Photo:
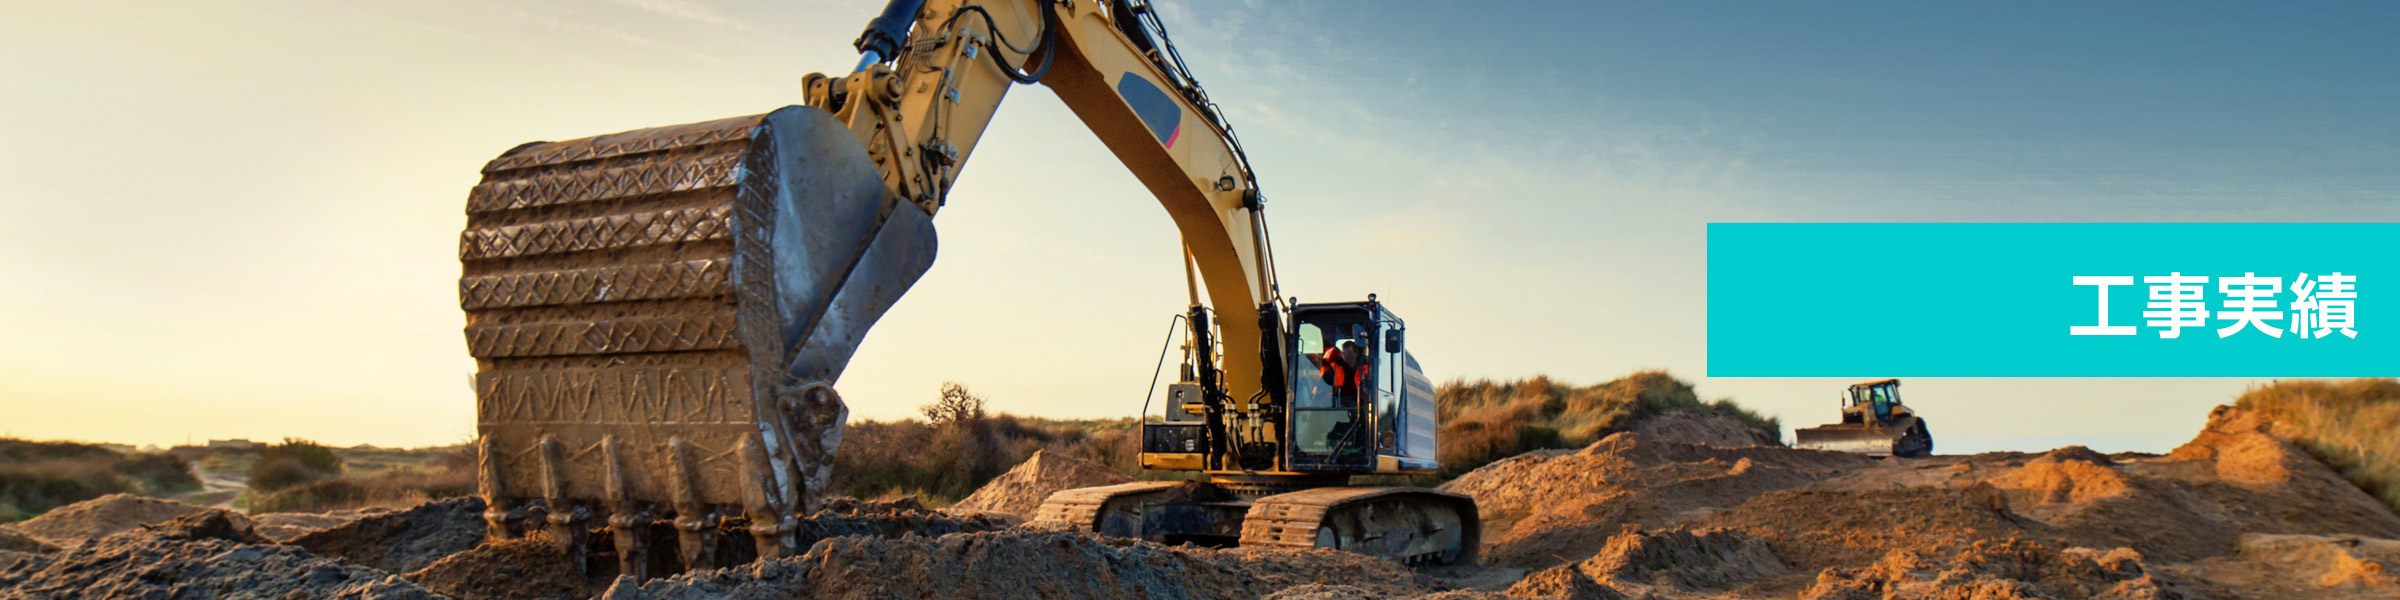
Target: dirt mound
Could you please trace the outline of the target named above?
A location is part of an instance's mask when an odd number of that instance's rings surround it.
[[[1725,446],[1781,445],[1777,432],[1766,430],[1731,415],[1687,410],[1677,410],[1640,420],[1631,430],[1645,439]]]
[[[1306,584],[1274,592],[1260,598],[1260,600],[1418,600],[1422,595],[1409,591],[1348,585]]]
[[[1506,597],[1530,600],[1621,600],[1629,597],[1621,592],[1598,582],[1575,566],[1570,565],[1551,568],[1536,572],[1519,581],[1507,590]]]
[[[1070,456],[1052,454],[1046,451],[1037,451],[1021,464],[983,486],[949,509],[955,512],[987,512],[1004,514],[1019,518],[1030,518],[1043,501],[1051,494],[1064,489],[1110,485],[1132,481],[1129,477],[1092,462]]]
[[[1804,486],[1846,471],[1876,466],[1876,460],[1849,454],[1770,447],[1725,447],[1650,439],[1635,433],[1618,433],[1577,451],[1546,451],[1525,454],[1488,465],[1441,486],[1445,490],[1474,496],[1484,519],[1485,562],[1495,565],[1534,568],[1579,561],[1601,550],[1603,543],[1627,524],[1661,529],[1694,520],[1712,511],[1737,505],[1765,492]]]
[[[2388,590],[2400,584],[2400,540],[2365,538],[2354,536],[2327,536],[2252,534],[2242,536],[2240,555],[2242,559],[2268,565],[2288,580],[2328,588],[2380,587]]]
[[[956,533],[994,531],[1008,528],[1011,524],[1002,517],[976,514],[953,514],[927,509],[913,499],[883,502],[836,498],[828,501],[822,509],[799,522],[795,533],[799,547],[807,548],[824,539],[847,536],[885,537],[922,536],[938,536]]]
[[[257,531],[263,537],[280,542],[288,541],[303,535],[340,526],[368,517],[390,513],[391,509],[378,507],[322,513],[308,513],[286,512],[259,514],[249,516]]]
[[[1077,533],[1006,531],[927,537],[883,538],[844,537],[827,540],[801,556],[653,581],[639,586],[623,578],[604,596],[611,600],[729,598],[1256,598],[1312,583],[1328,587],[1295,590],[1304,593],[1330,592],[1340,585],[1349,597],[1404,594],[1431,590],[1436,582],[1387,561],[1330,551],[1227,550],[1175,547]]]
[[[2165,457],[2116,459],[2102,464],[2067,448],[2026,462],[2014,470],[1995,470],[1989,482],[2010,491],[2012,507],[2029,517],[2060,528],[2076,545],[2094,548],[2130,547],[2155,560],[2178,564],[2236,553],[2243,533],[2348,534],[2400,539],[2400,518],[2320,462],[2291,445],[2264,432],[2270,423],[2246,411],[2220,408],[2212,413],[2209,425],[2192,440]]]
[[[339,539],[345,546],[321,550],[357,561],[404,566],[410,561],[427,561],[420,569],[388,568],[427,588],[465,600],[520,600],[591,597],[608,588],[616,575],[614,559],[604,537],[595,538],[600,553],[589,561],[591,572],[577,574],[564,549],[544,535],[477,544],[483,540],[482,504],[452,501],[366,519],[344,527],[305,536],[294,542],[305,546]],[[798,546],[808,548],[828,539],[897,538],[1007,529],[1010,525],[1001,518],[982,515],[952,515],[928,509],[914,500],[880,501],[828,498],[823,509],[797,522]],[[720,538],[720,547],[745,547],[751,543],[746,534],[735,533]],[[672,531],[652,532],[672,544]],[[413,544],[413,548],[393,548],[394,544]],[[721,551],[722,558],[741,551]],[[653,568],[673,568],[662,562]]]
[[[444,558],[423,569],[406,575],[407,579],[430,590],[462,600],[531,600],[592,598],[608,586],[610,573],[578,574],[564,548],[543,535],[491,542]]]
[[[2009,538],[2059,539],[2060,534],[2052,527],[2010,511],[2004,493],[1989,484],[1979,483],[1961,488],[1908,488],[1877,490],[1805,489],[1765,493],[1735,508],[1710,515],[1704,522],[1709,526],[1738,529],[1767,542],[1776,554],[1794,566],[1810,569],[1870,563],[1889,550],[1911,550],[1933,554],[1951,554],[1982,540]]]
[[[1897,549],[1872,565],[1855,569],[1826,569],[1800,597],[1807,600],[1929,599],[1986,600],[2027,600],[2047,598],[2084,598],[2114,600],[2166,600],[2195,595],[2152,576],[2138,553],[2123,548],[2104,553],[2079,548],[2064,549],[2048,544],[2017,539],[1978,542],[1939,564],[1928,563],[1916,552]]]
[[[204,540],[222,540],[245,544],[271,544],[272,542],[256,534],[252,524],[238,515],[223,511],[206,511],[183,516],[161,524],[141,526],[142,532],[158,539],[191,541]]]
[[[41,540],[55,546],[66,547],[146,525],[163,523],[185,515],[216,510],[170,501],[125,494],[112,494],[50,510],[35,518],[12,525],[16,532]]]
[[[487,525],[481,515],[485,505],[479,498],[465,497],[424,504],[406,510],[365,517],[339,526],[298,536],[287,542],[319,555],[336,558],[392,573],[408,573],[422,569],[448,556],[472,549],[483,540]]]
[[[1763,541],[1737,531],[1721,530],[1679,530],[1650,533],[1631,531],[1610,538],[1602,552],[1578,565],[1576,569],[1597,580],[1620,586],[1637,585],[1692,589],[1715,589],[1788,575],[1788,568]]]
[[[0,551],[39,554],[52,552],[57,550],[56,546],[8,528],[0,527]]]
[[[13,586],[17,582],[7,578],[6,573],[21,570],[28,572],[37,571],[52,560],[48,557],[37,553],[5,550],[0,550],[0,589],[5,589]]]
[[[1992,481],[1999,488],[2012,491],[2012,498],[2039,504],[2086,503],[2131,493],[2131,484],[2124,475],[2112,467],[2113,460],[2081,446],[2068,446],[2043,455]]]
[[[184,518],[163,526],[114,534],[55,554],[0,569],[0,588],[8,588],[11,597],[32,600],[87,598],[337,598],[371,600],[433,600],[440,597],[388,573],[315,556],[298,547],[244,543],[258,540],[239,516],[219,511]]]

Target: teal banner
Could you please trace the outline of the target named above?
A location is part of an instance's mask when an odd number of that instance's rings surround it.
[[[1708,366],[1710,377],[2343,377],[2400,375],[2400,330],[2381,330],[2382,283],[2400,275],[2400,224],[1932,223],[1716,223],[1708,225]]]

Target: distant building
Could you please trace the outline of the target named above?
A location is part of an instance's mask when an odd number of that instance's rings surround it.
[[[263,447],[263,444],[246,439],[210,439],[206,446],[213,449],[216,448],[251,449]]]
[[[134,454],[140,452],[136,446],[130,444],[112,443],[95,443],[94,445],[123,454]]]

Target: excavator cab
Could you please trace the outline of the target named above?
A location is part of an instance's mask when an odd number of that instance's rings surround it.
[[[1434,468],[1434,429],[1438,426],[1433,387],[1404,345],[1405,323],[1378,301],[1305,304],[1292,309],[1293,343],[1287,359],[1291,367],[1288,469],[1296,471],[1375,472],[1388,460],[1396,470],[1430,470]],[[1359,349],[1359,365],[1327,364],[1339,359],[1344,341]]]

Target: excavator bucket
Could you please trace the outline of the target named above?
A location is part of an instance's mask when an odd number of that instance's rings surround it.
[[[566,542],[580,569],[593,534],[607,530],[621,573],[642,578],[659,569],[702,568],[755,556],[793,555],[795,518],[815,508],[825,487],[847,412],[832,386],[869,327],[927,270],[935,255],[935,236],[928,214],[890,196],[875,166],[848,129],[818,108],[794,106],[759,115],[519,146],[490,161],[468,198],[459,289],[468,348],[476,361],[479,485],[493,537],[510,537],[540,531]],[[651,552],[669,538],[672,552]]]

